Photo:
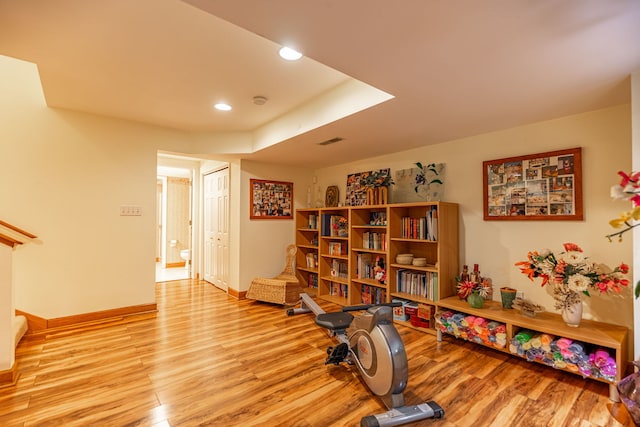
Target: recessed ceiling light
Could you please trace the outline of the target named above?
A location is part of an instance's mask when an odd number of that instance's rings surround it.
[[[286,60],[293,61],[300,59],[302,56],[302,54],[291,48],[285,46],[280,49],[279,54],[282,58]]]
[[[228,104],[224,103],[217,103],[213,106],[218,110],[223,111],[228,111],[232,110],[232,106]]]

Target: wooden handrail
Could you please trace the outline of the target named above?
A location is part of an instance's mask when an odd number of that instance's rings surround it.
[[[17,245],[23,244],[33,239],[37,238],[37,236],[4,221],[0,220],[0,243],[11,247],[15,247]]]

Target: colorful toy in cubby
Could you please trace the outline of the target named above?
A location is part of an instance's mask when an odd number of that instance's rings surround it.
[[[596,348],[590,351],[584,343],[561,337],[557,337],[547,334],[538,333],[528,330],[520,330],[512,339],[509,345],[509,350],[512,354],[516,354],[530,361],[537,361],[558,369],[565,369],[580,374],[585,377],[600,378],[610,382],[616,382],[617,367],[615,360],[606,349]]]
[[[507,343],[506,325],[498,322],[483,318],[447,310],[436,313],[435,318],[437,328],[442,332],[454,335],[455,337],[464,339],[484,345],[501,349],[506,347]]]

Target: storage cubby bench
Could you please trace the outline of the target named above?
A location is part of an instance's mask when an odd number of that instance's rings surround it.
[[[515,309],[503,309],[501,303],[494,301],[485,301],[483,308],[473,308],[457,297],[450,297],[439,301],[435,320],[438,340],[442,340],[442,334],[445,333],[502,351],[511,355],[566,371],[609,384],[610,388],[610,398],[615,401],[619,401],[616,384],[624,376],[626,367],[628,331],[626,327],[583,319],[579,327],[568,327],[558,314],[544,312],[532,317],[523,316]]]

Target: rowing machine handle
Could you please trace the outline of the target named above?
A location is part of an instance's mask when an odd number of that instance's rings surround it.
[[[372,304],[348,306],[342,307],[342,312],[355,311],[366,310],[372,307],[382,306],[397,307],[401,307],[403,304],[400,302],[392,302],[390,303]]]

